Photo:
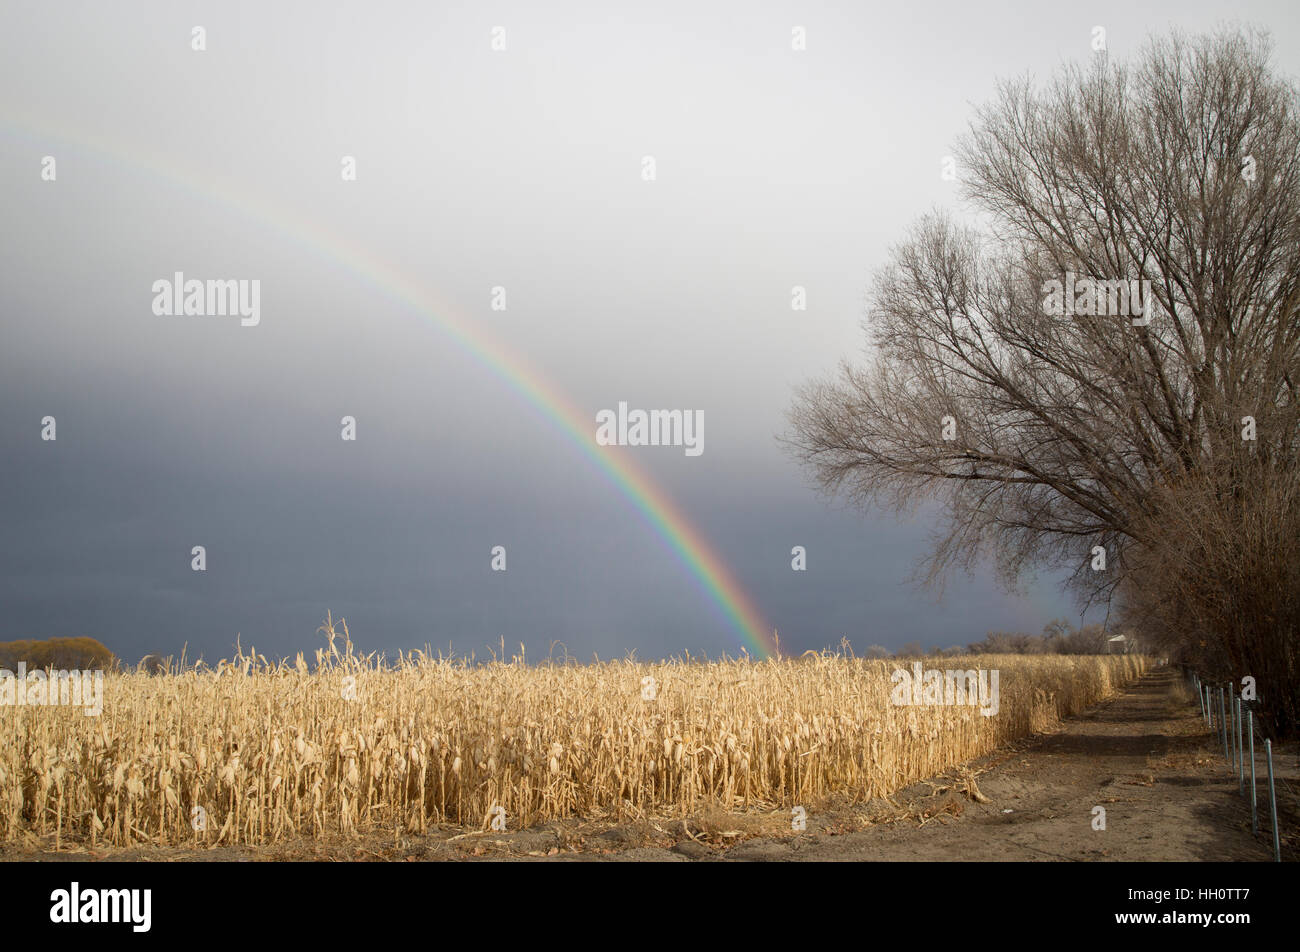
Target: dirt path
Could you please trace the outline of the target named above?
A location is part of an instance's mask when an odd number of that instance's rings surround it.
[[[789,809],[742,815],[714,814],[683,821],[651,820],[616,827],[570,819],[518,832],[467,832],[450,828],[424,836],[402,835],[326,842],[307,840],[265,848],[225,847],[204,850],[161,848],[51,851],[52,843],[0,847],[0,858],[22,860],[184,860],[229,861],[283,860],[784,861],[1108,861],[1271,861],[1271,837],[1251,835],[1249,806],[1192,702],[1174,696],[1178,676],[1168,668],[1155,670],[1115,698],[1065,723],[1059,731],[1026,739],[933,780],[866,804],[808,806],[806,832],[792,833]],[[1295,790],[1300,784],[1294,751],[1276,756],[1278,771]],[[1093,830],[1093,809],[1105,808],[1105,830]],[[1296,851],[1284,836],[1283,858],[1294,859]],[[976,796],[959,779],[974,775]],[[1294,833],[1295,810],[1282,828]],[[1266,811],[1267,800],[1261,779],[1261,806]]]

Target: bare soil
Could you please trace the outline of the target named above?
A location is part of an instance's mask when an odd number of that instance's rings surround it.
[[[684,819],[650,818],[615,825],[577,820],[553,822],[523,831],[499,832],[446,827],[421,835],[402,833],[328,841],[309,839],[266,847],[88,849],[39,841],[0,846],[0,860],[281,861],[501,861],[989,861],[1270,861],[1272,850],[1264,759],[1258,748],[1260,834],[1252,835],[1249,801],[1239,792],[1237,778],[1171,669],[1156,669],[1114,698],[1063,724],[1059,730],[1034,736],[883,799],[854,803],[848,798],[806,805],[806,831],[793,832],[790,808],[705,813]],[[1300,786],[1296,747],[1275,751],[1284,859],[1294,860],[1300,852],[1300,808],[1295,793]],[[1096,829],[1095,807],[1105,809],[1105,829]]]

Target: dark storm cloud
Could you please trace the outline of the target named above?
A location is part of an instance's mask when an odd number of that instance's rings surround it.
[[[905,584],[930,527],[828,507],[776,442],[793,386],[860,352],[861,297],[871,271],[914,215],[954,197],[938,163],[996,77],[1087,55],[1091,22],[1106,23],[1118,54],[1164,23],[1164,14],[1135,15],[1127,4],[1098,4],[1087,21],[1026,3],[994,18],[958,4],[920,25],[910,11],[669,4],[626,23],[597,4],[475,6],[324,9],[315,5],[187,7],[158,3],[9,10],[0,40],[0,459],[0,639],[90,634],[130,660],[150,651],[227,655],[236,636],[271,656],[315,649],[325,610],[345,616],[364,650],[526,644],[531,658],[561,640],[575,657],[737,652],[741,640],[650,525],[547,415],[438,325],[440,315],[503,339],[584,413],[629,404],[704,410],[706,453],[644,447],[635,457],[703,532],[792,651],[839,644],[965,643],[993,628],[1035,628],[1071,608],[1044,580],[1029,601],[1004,598],[985,577],[956,580],[939,603]],[[174,276],[261,281],[261,322],[246,328],[237,316],[155,315],[153,282]],[[422,314],[368,280],[366,261],[406,276],[430,303]],[[1211,26],[1212,11],[1169,6],[1187,28]],[[1236,13],[1278,24],[1280,6],[1252,3]],[[1280,61],[1295,64],[1295,32],[1278,36]],[[489,549],[507,546],[508,572],[489,571]],[[808,548],[809,572],[790,571],[791,546]],[[808,27],[808,51],[789,50],[794,24]],[[192,546],[206,546],[207,572],[190,571]],[[356,443],[339,439],[345,414],[358,419]],[[58,441],[39,439],[43,416],[57,418]],[[808,310],[790,310],[793,286],[807,287]],[[357,181],[341,181],[342,157],[357,157]],[[505,25],[507,50],[490,50],[492,26]],[[57,158],[57,181],[41,181],[43,156]],[[207,50],[190,49],[193,25],[206,27]],[[656,157],[658,180],[641,180],[643,156]],[[490,309],[494,286],[508,289],[508,309]]]

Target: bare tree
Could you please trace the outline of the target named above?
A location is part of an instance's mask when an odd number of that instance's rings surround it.
[[[1192,39],[1177,34],[1150,42],[1139,66],[1070,67],[1041,92],[1026,81],[1004,82],[995,101],[981,110],[957,151],[966,197],[986,223],[982,231],[956,225],[946,213],[929,214],[877,275],[867,323],[873,354],[865,368],[845,363],[838,378],[804,386],[791,412],[793,443],[824,489],[857,501],[907,507],[938,496],[947,525],[926,564],[928,582],[990,554],[1009,585],[1030,565],[1066,566],[1084,602],[1120,593],[1172,635],[1182,621],[1152,609],[1165,593],[1194,591],[1223,609],[1205,619],[1196,640],[1261,644],[1265,620],[1281,644],[1294,646],[1298,617],[1266,525],[1287,496],[1300,452],[1300,121],[1300,91],[1271,71],[1269,41],[1257,32],[1228,31]],[[1253,547],[1240,569],[1259,573],[1248,587],[1259,606],[1244,620],[1220,585],[1166,557],[1180,546],[1178,531],[1209,507],[1220,534],[1200,540],[1220,559]],[[1267,665],[1283,723],[1294,725],[1295,648]],[[1261,531],[1240,533],[1242,519]],[[1244,659],[1223,649],[1224,663]]]
[[[1022,653],[1029,640],[1029,636],[1021,633],[1003,632],[989,632],[984,641],[971,646],[973,651],[992,653]]]
[[[153,675],[169,673],[173,665],[173,658],[169,656],[163,656],[156,654],[148,654],[143,656],[136,670]]]
[[[1096,654],[1105,652],[1108,638],[1113,635],[1099,624],[1088,624],[1075,631],[1068,632],[1062,640],[1062,653],[1071,654]]]
[[[1250,462],[1232,479],[1221,473],[1207,473],[1156,492],[1152,520],[1160,529],[1153,544],[1132,553],[1124,587],[1124,620],[1152,636],[1153,645],[1177,650],[1201,669],[1233,682],[1248,674],[1256,679],[1264,706],[1260,713],[1274,730],[1284,734],[1297,727],[1296,680],[1300,673],[1300,493],[1300,473]]]
[[[1073,631],[1073,627],[1067,619],[1058,618],[1047,623],[1044,627],[1042,632],[1044,639],[1049,641],[1068,638]]]

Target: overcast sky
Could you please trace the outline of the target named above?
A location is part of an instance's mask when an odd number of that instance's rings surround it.
[[[560,640],[574,657],[737,653],[742,642],[685,567],[614,482],[496,366],[498,340],[581,413],[594,437],[596,411],[619,406],[702,411],[704,453],[666,447],[621,448],[707,539],[789,648],[966,644],[993,629],[1039,631],[1052,617],[1079,615],[1049,576],[1010,596],[983,574],[952,579],[940,599],[907,581],[934,528],[927,517],[855,512],[820,497],[778,441],[795,386],[863,353],[862,310],[871,275],[915,218],[938,204],[963,212],[940,162],[1000,76],[1049,76],[1063,61],[1090,57],[1093,26],[1105,26],[1110,57],[1127,58],[1151,31],[1211,29],[1226,14],[1273,30],[1278,68],[1296,74],[1300,45],[1294,3],[893,4],[805,3],[481,3],[3,3],[0,66],[0,639],[92,635],[129,661],[151,651],[227,656],[237,636],[269,656],[315,649],[325,610],[344,616],[362,649],[526,647],[532,659]],[[153,283],[173,277],[260,281],[259,323],[245,327],[238,316],[156,315]],[[491,571],[491,546],[506,546],[507,571]],[[807,548],[807,572],[790,569],[793,545]],[[357,440],[341,439],[342,417],[357,418]],[[791,309],[793,286],[806,287],[807,310]],[[43,417],[55,417],[57,440],[42,440]],[[197,545],[206,547],[206,571],[190,568]],[[356,181],[344,181],[343,156],[355,157]]]

